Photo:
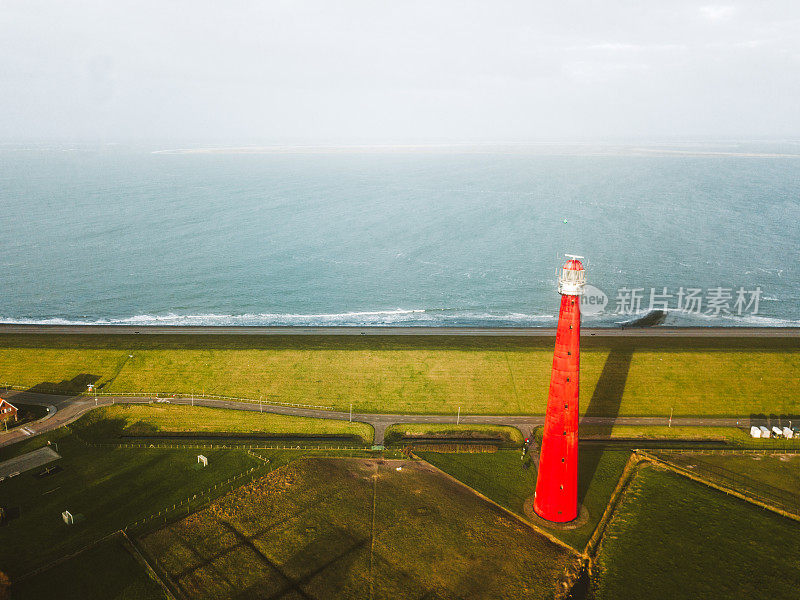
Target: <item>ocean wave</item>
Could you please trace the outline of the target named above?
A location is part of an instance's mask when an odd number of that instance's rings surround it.
[[[399,308],[388,310],[355,311],[338,313],[259,313],[227,314],[210,313],[198,314],[145,314],[116,318],[62,317],[0,318],[0,323],[16,325],[102,325],[167,326],[365,326],[490,327],[554,327],[557,321],[557,314],[530,314],[518,312],[503,313],[499,312],[449,309],[408,309]],[[760,315],[712,315],[688,313],[669,308],[663,326],[784,327],[800,327],[800,320],[796,320]],[[612,313],[583,316],[583,324],[587,327],[617,327],[630,325],[648,313],[641,312],[633,315],[623,315]]]
[[[755,314],[745,314],[741,315],[729,314],[722,314],[716,315],[701,313],[691,313],[674,309],[667,309],[667,315],[664,325],[669,326],[707,326],[734,327],[738,326],[745,327],[795,327],[800,326],[800,320],[795,320]]]
[[[556,315],[542,315],[518,313],[499,313],[435,309],[398,309],[389,310],[357,311],[338,313],[296,314],[292,313],[247,313],[238,315],[209,313],[205,314],[183,314],[170,313],[159,315],[145,314],[119,318],[100,318],[96,319],[51,317],[47,318],[0,318],[1,323],[12,324],[59,325],[118,325],[151,326],[161,325],[182,326],[414,326],[542,326],[555,323]]]

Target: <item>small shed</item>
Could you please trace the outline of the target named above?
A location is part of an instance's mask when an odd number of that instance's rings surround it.
[[[208,464],[208,460],[206,456],[202,455],[198,455],[197,458],[197,462],[203,466],[201,467],[206,467]]]
[[[751,437],[756,438],[760,438],[762,434],[760,428],[757,426],[751,426],[750,431],[750,433]]]
[[[789,439],[793,438],[794,434],[791,428],[787,427],[782,427],[782,431],[785,438]]]
[[[18,409],[6,400],[4,399],[0,399],[0,422],[12,420],[16,422],[18,419]]]
[[[771,436],[770,430],[765,426],[759,426],[759,428],[761,432],[761,437],[766,438],[770,438]]]
[[[782,437],[783,433],[782,429],[781,428],[777,426],[772,426],[772,431],[775,437]]]

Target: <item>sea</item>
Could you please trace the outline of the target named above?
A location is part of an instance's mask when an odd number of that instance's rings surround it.
[[[657,308],[666,313],[662,325],[705,326],[800,326],[800,142],[708,142],[658,144],[574,145],[332,146],[187,146],[159,144],[0,144],[0,322],[50,324],[549,327],[555,324],[559,302],[555,274],[567,254],[582,255],[595,303],[584,311],[585,326],[621,326]]]

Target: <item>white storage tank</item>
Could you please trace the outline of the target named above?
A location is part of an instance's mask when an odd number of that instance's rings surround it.
[[[772,431],[776,438],[777,437],[781,437],[783,434],[783,432],[781,428],[777,426],[772,426]]]
[[[770,430],[765,426],[759,426],[759,428],[761,432],[761,437],[766,438],[770,438],[771,436]]]
[[[793,432],[791,428],[787,427],[782,427],[782,432],[784,436],[785,437],[789,439],[793,438]]]
[[[750,433],[751,437],[756,438],[760,438],[761,436],[761,430],[756,426],[751,426],[750,431]]]

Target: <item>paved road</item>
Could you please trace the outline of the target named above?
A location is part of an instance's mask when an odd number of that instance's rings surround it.
[[[92,397],[82,396],[73,397],[25,392],[9,392],[1,395],[13,402],[44,405],[49,407],[49,414],[42,419],[25,427],[33,434],[28,434],[19,428],[6,433],[0,433],[0,447],[14,443],[70,423],[97,406],[104,406],[116,403],[149,403],[150,399],[138,397],[103,397],[96,400]],[[342,412],[279,406],[240,401],[177,397],[169,400],[174,404],[204,406],[256,412],[260,411],[279,414],[342,420],[350,420],[349,412]],[[455,423],[458,415],[419,415],[354,413],[351,420],[371,424],[375,431],[375,444],[382,444],[386,428],[393,423]],[[525,437],[529,437],[534,427],[544,424],[544,416],[472,415],[462,415],[458,421],[463,424],[492,424],[518,427]],[[584,417],[580,424],[667,425],[670,420],[666,417]],[[749,425],[749,416],[738,418],[709,418],[689,417],[671,419],[674,426],[711,426],[730,427]]]
[[[30,325],[0,324],[0,333],[13,334],[47,334],[72,335],[76,334],[161,335],[165,334],[178,335],[338,335],[348,336],[359,335],[371,336],[378,335],[401,336],[492,336],[555,337],[555,328],[425,327],[306,327],[186,326],[151,326],[141,327],[125,325]],[[756,328],[734,327],[661,327],[591,328],[583,327],[582,334],[588,336],[611,337],[671,337],[736,338],[752,337],[765,338],[800,338],[800,327],[766,327]]]

